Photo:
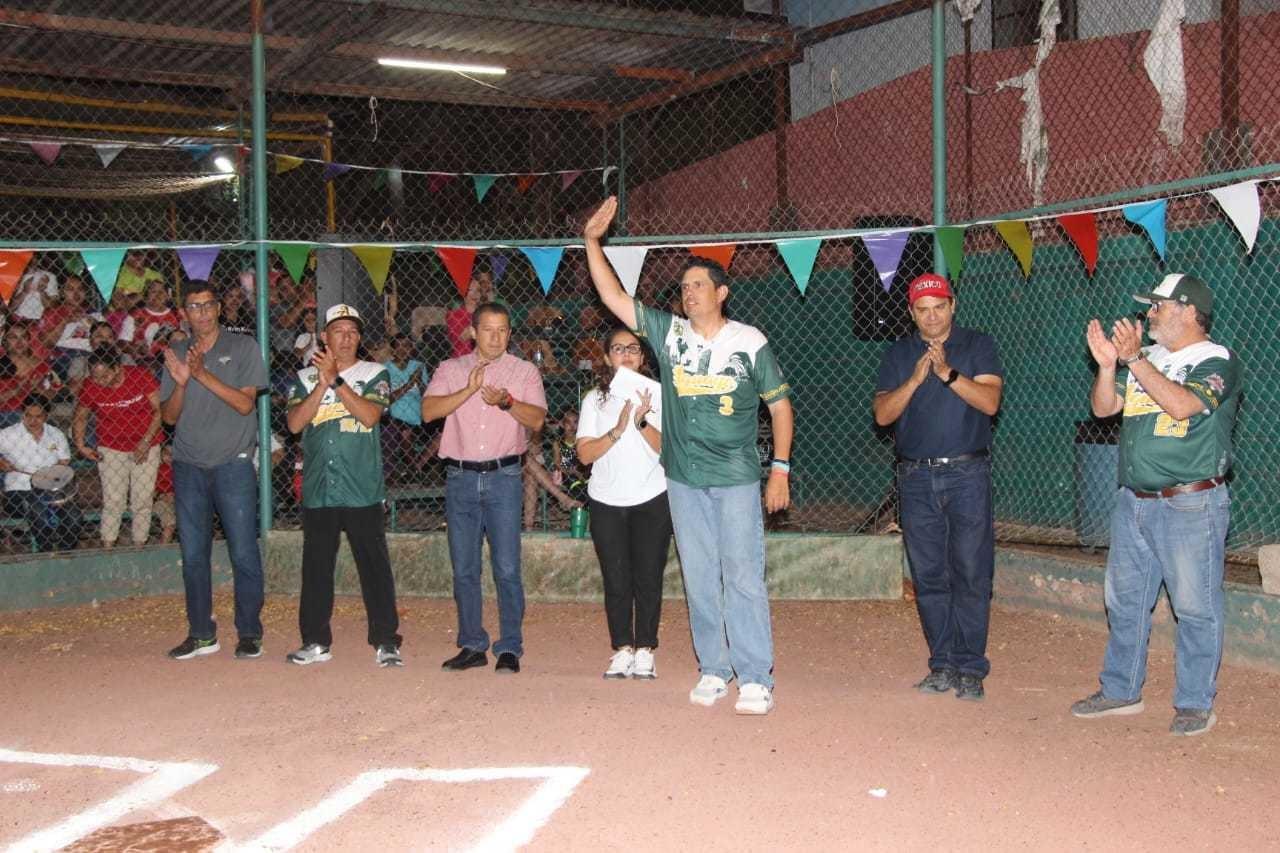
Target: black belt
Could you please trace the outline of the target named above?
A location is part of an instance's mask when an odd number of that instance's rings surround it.
[[[975,452],[956,455],[957,456],[916,459],[905,457],[898,457],[897,462],[903,463],[933,467],[943,466],[961,462],[990,457],[989,450],[984,449]]]
[[[511,455],[496,459],[480,461],[458,460],[446,458],[442,460],[446,466],[463,470],[478,472],[490,472],[521,463],[522,455]]]
[[[1155,491],[1143,491],[1135,489],[1130,489],[1136,497],[1146,499],[1165,498],[1212,489],[1224,483],[1225,477],[1215,477],[1190,483],[1180,484]]]

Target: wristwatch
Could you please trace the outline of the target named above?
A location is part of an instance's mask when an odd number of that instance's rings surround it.
[[[947,378],[943,382],[944,386],[950,386],[956,381],[960,374],[956,368],[952,368]]]
[[[1127,358],[1118,358],[1117,361],[1121,366],[1128,368],[1132,363],[1146,358],[1145,353],[1140,350],[1138,353],[1131,357]]]
[[[514,402],[513,398],[509,392],[506,392],[503,399],[496,406],[501,410],[506,411],[510,410]]]
[[[330,388],[336,391],[337,389],[346,384],[345,379],[339,374],[335,379],[330,385]]]

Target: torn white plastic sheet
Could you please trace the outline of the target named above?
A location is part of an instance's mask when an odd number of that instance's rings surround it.
[[[957,12],[962,21],[966,23],[972,20],[981,4],[983,0],[953,0],[954,5]]]
[[[1021,98],[1025,106],[1021,124],[1019,161],[1025,165],[1028,184],[1033,194],[1033,201],[1036,206],[1043,204],[1043,188],[1049,166],[1049,138],[1045,127],[1039,85],[1039,70],[1056,44],[1056,30],[1061,22],[1061,14],[1058,0],[1043,0],[1039,19],[1040,35],[1034,65],[1021,75],[996,83],[996,92],[1008,88],[1019,88],[1023,90]]]
[[[1183,142],[1186,110],[1186,84],[1182,43],[1182,24],[1186,16],[1185,0],[1163,0],[1143,56],[1144,67],[1161,101],[1161,121],[1158,129],[1171,147],[1178,147]]]

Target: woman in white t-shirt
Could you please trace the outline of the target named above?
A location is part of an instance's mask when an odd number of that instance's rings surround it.
[[[604,678],[656,678],[654,655],[661,612],[663,575],[672,536],[672,526],[667,499],[665,474],[659,458],[661,439],[656,400],[643,391],[628,400],[609,392],[617,369],[624,366],[636,372],[647,373],[643,344],[628,329],[615,329],[604,340],[604,361],[597,368],[598,385],[582,401],[576,445],[579,462],[593,466],[588,485],[591,534],[602,570],[607,621],[614,653]]]

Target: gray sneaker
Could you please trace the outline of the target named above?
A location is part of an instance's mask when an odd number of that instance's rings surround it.
[[[1133,715],[1141,713],[1145,708],[1141,698],[1134,700],[1115,700],[1106,698],[1100,690],[1093,694],[1071,705],[1071,712],[1075,717],[1086,718],[1119,715]]]
[[[383,644],[376,647],[375,660],[379,667],[400,667],[404,665],[403,660],[398,647],[394,644]]]
[[[960,674],[955,690],[956,699],[979,702],[985,700],[985,693],[983,685],[983,679],[974,675]]]
[[[317,644],[308,644],[293,652],[287,653],[286,660],[290,663],[301,665],[307,665],[331,660],[330,647]]]
[[[1207,733],[1216,723],[1216,715],[1212,710],[1190,709],[1177,709],[1170,728],[1172,734],[1178,736],[1195,736]]]
[[[924,679],[914,685],[915,690],[928,694],[941,694],[949,692],[957,686],[957,674],[954,670],[946,669],[933,669]]]

